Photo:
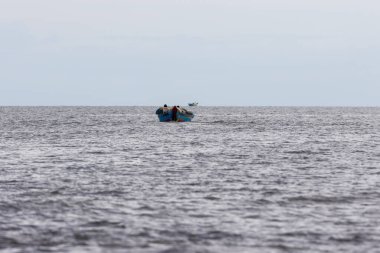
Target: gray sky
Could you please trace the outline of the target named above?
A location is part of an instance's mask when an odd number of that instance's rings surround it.
[[[192,101],[199,101],[201,105],[319,105],[380,106],[380,1],[376,0],[215,0],[63,0],[0,0],[0,105],[157,105],[165,103],[182,105]]]

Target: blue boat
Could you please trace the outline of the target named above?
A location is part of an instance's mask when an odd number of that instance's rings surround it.
[[[156,112],[158,116],[160,122],[189,122],[194,118],[194,114],[191,112],[181,107],[164,107],[166,106],[158,108]],[[175,116],[173,112],[173,110],[175,112]]]

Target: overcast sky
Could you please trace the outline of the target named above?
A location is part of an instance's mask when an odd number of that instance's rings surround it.
[[[169,0],[0,0],[0,105],[158,105],[163,103],[184,105],[188,102],[199,101],[201,105],[265,105],[380,106],[380,0]]]

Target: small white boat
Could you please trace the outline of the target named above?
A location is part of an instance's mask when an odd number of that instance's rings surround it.
[[[194,102],[192,103],[188,103],[189,106],[198,106],[198,102]]]

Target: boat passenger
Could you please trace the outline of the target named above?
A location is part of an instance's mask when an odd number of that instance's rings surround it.
[[[178,109],[177,106],[173,106],[172,113],[172,119],[173,121],[177,121],[177,113]]]

